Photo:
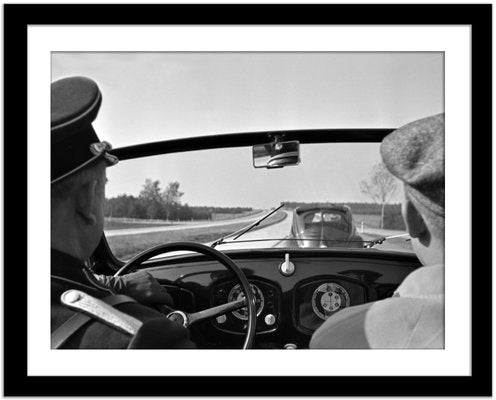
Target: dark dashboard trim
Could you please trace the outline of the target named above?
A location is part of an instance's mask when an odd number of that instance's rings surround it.
[[[418,257],[413,253],[386,251],[371,249],[313,249],[291,248],[270,248],[268,249],[244,250],[232,250],[224,251],[223,253],[234,260],[247,258],[252,259],[260,259],[270,257],[284,258],[286,253],[290,253],[292,258],[301,258],[308,257],[315,258],[322,257],[345,258],[366,258],[372,260],[405,261],[409,260],[413,263],[420,264]],[[208,261],[212,258],[198,254],[190,254],[188,255],[180,255],[161,258],[153,260],[148,260],[142,264],[143,268],[151,268],[180,263],[187,263]]]

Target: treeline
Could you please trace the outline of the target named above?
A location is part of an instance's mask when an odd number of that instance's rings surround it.
[[[311,203],[299,202],[282,202],[285,204],[285,208],[289,209],[293,209],[297,207],[308,206],[322,207],[336,205],[341,206],[345,205],[349,206],[352,212],[358,214],[380,215],[382,206],[381,204],[373,203],[367,203],[359,202],[361,203],[351,202],[344,203],[318,202]],[[401,206],[400,202],[395,204],[385,204],[385,210],[392,213],[398,212],[401,213]]]
[[[163,208],[157,208],[150,210],[145,202],[138,197],[127,195],[120,195],[116,197],[106,199],[105,206],[105,217],[124,218],[184,220],[210,220],[213,214],[239,214],[253,211],[253,209],[248,207],[229,207],[225,208],[221,207],[195,206],[190,206],[187,204],[177,204],[169,207],[168,215]]]
[[[375,203],[354,202],[344,203],[338,203],[322,202],[318,203],[290,202],[284,202],[286,209],[294,209],[298,207],[305,206],[323,207],[335,205],[341,206],[345,205],[349,206],[353,215],[365,215],[382,216],[382,205]],[[397,203],[393,204],[384,204],[384,216],[383,229],[391,229],[402,230],[406,229],[401,213],[401,204]]]
[[[229,213],[230,214],[239,214],[254,211],[249,207],[220,207],[198,206],[191,206],[181,203],[181,197],[185,194],[179,191],[180,182],[171,182],[163,191],[160,187],[160,182],[147,179],[138,197],[124,194],[114,197],[105,199],[104,212],[105,217],[122,218],[152,219],[175,220],[211,220],[213,214]]]

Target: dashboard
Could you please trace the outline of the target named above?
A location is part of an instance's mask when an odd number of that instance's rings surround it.
[[[225,252],[241,269],[247,277],[256,299],[257,321],[254,348],[307,348],[312,334],[322,323],[344,308],[390,297],[407,275],[421,265],[414,254],[361,249],[356,250],[312,249],[268,249]],[[239,283],[223,265],[202,255],[187,255],[147,261],[143,266],[167,289],[174,299],[176,309],[188,312],[195,312],[244,297]],[[193,341],[201,348],[240,348],[246,328],[247,318],[246,309],[240,309],[190,327]],[[287,267],[289,261],[292,267],[288,272]]]

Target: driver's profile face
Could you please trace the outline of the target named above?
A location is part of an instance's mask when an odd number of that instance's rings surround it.
[[[104,215],[105,193],[105,188],[107,179],[106,176],[106,169],[104,165],[98,167],[101,169],[100,174],[97,185],[96,191],[95,214],[97,218],[97,224],[99,233],[99,237],[103,231],[104,223]]]
[[[95,185],[93,202],[91,206],[91,212],[93,223],[89,226],[89,230],[87,232],[87,238],[88,242],[91,242],[92,249],[96,248],[103,233],[104,223],[105,188],[106,178],[106,165],[102,162],[93,168],[97,168],[94,177]]]

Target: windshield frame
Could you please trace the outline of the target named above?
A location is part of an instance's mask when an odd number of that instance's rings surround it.
[[[362,128],[358,129],[319,129],[270,131],[231,133],[200,136],[151,142],[116,148],[108,152],[122,160],[126,160],[158,155],[192,151],[238,147],[247,147],[272,141],[276,136],[285,141],[297,140],[302,144],[335,143],[378,143],[397,128],[373,128],[369,129]]]

